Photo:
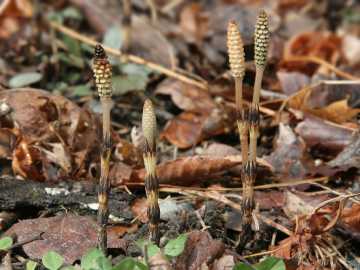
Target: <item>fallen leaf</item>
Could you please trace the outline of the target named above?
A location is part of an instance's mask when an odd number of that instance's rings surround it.
[[[5,39],[14,33],[18,31],[21,27],[21,23],[23,23],[26,18],[30,18],[33,14],[33,7],[31,1],[25,0],[3,0],[0,5],[0,39]]]
[[[188,234],[188,236],[185,248],[183,252],[177,259],[175,269],[178,270],[194,270],[198,269],[204,263],[208,264],[213,262],[216,258],[220,257],[223,253],[225,248],[223,243],[217,240],[213,240],[209,233],[205,231],[202,232],[198,231],[193,231]]]
[[[180,148],[188,148],[193,146],[197,144],[201,140],[202,132],[202,127],[204,120],[205,122],[206,116],[204,115],[200,115],[189,112],[184,112],[179,115],[173,119],[168,122],[161,133],[160,138],[165,138],[173,144]]]
[[[291,95],[297,92],[302,89],[310,83],[310,79],[307,75],[297,72],[288,72],[280,71],[276,73],[279,80],[281,87],[282,91],[287,95]]]
[[[200,113],[205,114],[210,112],[215,106],[215,104],[209,93],[203,90],[191,85],[177,81],[168,79],[161,83],[156,90],[155,94],[170,95],[175,105],[181,109],[189,112]]]
[[[95,117],[85,110],[80,108],[72,102],[64,97],[55,95],[45,91],[29,88],[20,88],[0,92],[0,100],[10,108],[10,113],[0,119],[1,125],[6,127],[16,127],[16,144],[12,152],[13,162],[12,166],[15,173],[29,179],[44,181],[45,180],[58,180],[63,177],[68,177],[75,174],[77,178],[87,176],[87,169],[84,168],[85,160],[94,157],[95,160],[98,157],[97,152],[99,148],[97,132],[98,127],[98,123]]]
[[[339,223],[340,227],[347,233],[351,235],[353,237],[359,240],[360,238],[360,205],[355,203],[353,203],[351,207],[345,208],[342,212],[342,214]]]
[[[346,99],[334,102],[323,108],[315,109],[311,109],[307,108],[306,111],[314,115],[324,119],[330,121],[341,124],[345,122],[350,120],[360,113],[360,109],[354,109],[348,106],[348,101]]]
[[[12,88],[17,88],[21,87],[28,86],[35,83],[40,81],[42,78],[42,74],[35,72],[30,72],[28,73],[21,73],[17,74],[10,79],[9,82],[9,86]]]
[[[216,260],[215,261],[212,267],[212,270],[220,270],[233,269],[233,268],[235,265],[234,256],[230,255],[223,255],[222,257]]]
[[[341,126],[333,124],[316,117],[308,116],[302,121],[298,124],[295,130],[304,140],[308,148],[316,146],[320,148],[325,150],[330,151],[337,153],[343,149],[351,142],[353,130],[346,128]]]
[[[180,14],[180,22],[181,32],[186,40],[190,43],[194,43],[200,46],[202,44],[203,40],[207,35],[209,24],[209,15],[203,9],[201,4],[197,3],[192,3],[185,6],[182,10]]]
[[[190,185],[204,179],[208,179],[212,175],[214,176],[228,170],[237,165],[241,164],[241,155],[234,155],[223,157],[205,156],[196,156],[177,158],[179,159],[164,162],[158,165],[156,169],[160,184],[185,185]],[[145,176],[145,172],[144,168],[139,170],[134,170],[132,177],[131,182],[142,182]],[[257,161],[261,166],[268,170],[273,170],[272,166],[266,161],[258,157]]]
[[[358,168],[360,163],[360,136],[358,132],[356,132],[353,137],[351,141],[336,157],[336,158],[327,163],[329,164],[328,165],[332,167],[339,167],[343,169],[346,169],[352,167]]]
[[[42,233],[43,240],[37,240],[24,245],[23,244],[23,249],[26,255],[33,259],[41,259],[44,254],[49,251],[54,251],[60,254],[65,259],[65,263],[70,264],[79,259],[90,249],[97,246],[98,226],[95,220],[89,217],[83,216],[66,215],[64,216],[58,216],[47,218],[42,218],[22,220],[10,228],[6,233],[6,235],[10,235],[15,234],[19,243],[37,236]],[[126,242],[118,237],[116,230],[108,230],[108,248],[126,248]]]
[[[292,179],[302,179],[305,175],[307,171],[305,167],[302,163],[302,159],[305,151],[305,145],[304,141],[295,134],[289,126],[281,123],[279,125],[279,134],[276,143],[274,151],[268,156],[264,157],[274,168],[275,172],[279,175],[281,180]]]

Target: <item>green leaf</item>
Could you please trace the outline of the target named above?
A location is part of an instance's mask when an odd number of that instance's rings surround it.
[[[78,269],[73,266],[66,266],[60,269],[63,270],[76,270]]]
[[[40,81],[42,78],[42,74],[35,72],[29,72],[27,73],[21,73],[17,74],[10,79],[9,81],[9,85],[11,88],[15,88],[27,86]]]
[[[146,266],[140,262],[132,258],[128,257],[124,259],[120,262],[120,263],[113,267],[112,270],[146,270],[148,269],[147,266]]]
[[[1,238],[0,241],[0,250],[5,250],[9,249],[12,245],[13,243],[13,239],[10,237],[3,237],[5,238]]]
[[[114,49],[120,49],[122,45],[123,41],[123,38],[121,30],[119,26],[112,26],[114,27],[110,27],[106,32],[103,39],[103,44]]]
[[[64,36],[63,38],[63,42],[64,42],[69,52],[74,55],[78,57],[81,57],[81,50],[80,43],[76,40],[68,36]]]
[[[95,248],[96,249],[92,249],[89,251],[82,257],[81,262],[81,269],[86,270],[88,270],[97,269],[98,265],[97,262],[98,258],[103,257],[105,257],[103,253],[99,250]]]
[[[98,257],[96,261],[97,263],[97,269],[102,270],[110,270],[112,269],[112,265],[108,258],[104,257]]]
[[[83,69],[85,64],[83,59],[82,58],[77,56],[73,54],[70,54],[58,53],[59,60],[63,62],[68,65],[82,69],[82,67]]]
[[[286,268],[285,263],[281,259],[273,257],[268,257],[263,261],[255,265],[255,269],[260,270],[286,270]]]
[[[87,96],[91,95],[91,91],[90,86],[86,84],[81,84],[83,85],[78,85],[73,87],[73,91],[72,95],[75,96]]]
[[[42,262],[44,266],[48,269],[53,270],[58,270],[62,265],[64,261],[64,258],[60,255],[57,253],[53,251],[50,251],[44,255],[42,259]]]
[[[128,76],[124,75],[114,76],[112,79],[113,87],[113,91],[115,95],[123,95],[132,90],[145,90],[148,81],[148,77],[143,75],[137,74],[129,74]]]
[[[67,18],[77,20],[82,20],[83,17],[80,11],[77,9],[73,7],[66,7],[61,13],[64,18]]]
[[[150,258],[151,257],[155,255],[160,252],[160,248],[158,246],[147,240],[142,239],[137,241],[136,242],[136,243],[141,250],[144,251],[145,245],[147,246],[147,254]]]
[[[36,262],[29,260],[28,262],[27,260],[26,266],[26,270],[35,270],[36,266],[37,266],[37,262]]]
[[[256,269],[244,263],[238,263],[238,264],[234,266],[233,270],[253,270]]]
[[[173,257],[179,256],[183,251],[184,250],[187,238],[187,235],[185,234],[181,234],[175,239],[170,240],[166,245],[164,248],[164,251],[165,255]]]

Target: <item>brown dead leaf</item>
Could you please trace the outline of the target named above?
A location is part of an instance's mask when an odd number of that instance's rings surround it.
[[[190,185],[204,179],[209,179],[209,176],[215,176],[236,166],[241,164],[241,155],[233,155],[231,156],[222,157],[210,156],[196,156],[177,158],[179,159],[164,162],[158,165],[156,169],[160,184],[184,185]],[[134,171],[130,182],[142,182],[144,179],[145,173],[144,169]],[[265,160],[260,158],[256,160],[261,166],[268,170],[273,170],[272,166]]]
[[[13,159],[13,169],[15,174],[18,174],[25,178],[42,181],[52,179],[52,180],[70,176],[85,177],[88,169],[84,168],[86,159],[90,159],[98,151],[99,147],[97,129],[97,122],[94,116],[87,111],[80,108],[74,103],[62,96],[53,95],[49,92],[30,88],[23,88],[4,91],[0,92],[0,100],[10,108],[10,113],[0,119],[1,126],[4,126],[1,130],[7,129],[5,127],[17,127],[12,129],[12,133],[16,134],[16,144],[12,153]]]
[[[197,144],[201,140],[202,132],[202,127],[204,120],[205,122],[206,116],[204,115],[200,115],[189,112],[183,112],[175,118],[169,121],[166,125],[161,133],[160,137],[166,139],[173,144],[180,148],[188,148],[193,146]]]
[[[360,205],[355,203],[352,206],[343,210],[342,215],[339,222],[340,226],[344,229],[346,233],[351,233],[349,234],[359,240],[360,238]]]
[[[194,43],[200,45],[201,45],[203,40],[207,35],[209,20],[209,14],[205,13],[200,3],[192,3],[185,6],[182,10],[180,14],[180,26],[185,39],[190,43]]]
[[[277,71],[277,76],[281,85],[281,88],[283,92],[287,95],[291,95],[302,89],[307,86],[310,82],[310,78],[306,75],[298,72],[289,72],[279,71],[278,73]],[[290,101],[294,103],[294,100]]]
[[[302,139],[297,136],[296,135],[289,126],[279,123],[279,134],[276,143],[275,149],[269,156],[264,157],[274,168],[276,173],[280,175],[280,179],[284,180],[289,179],[303,179],[307,171],[305,167],[302,163],[303,158],[305,150],[305,144]]]
[[[283,67],[290,71],[298,71],[310,75],[314,73],[318,68],[318,64],[288,60],[286,59],[291,59],[291,57],[300,56],[315,56],[331,63],[335,64],[341,56],[341,46],[342,40],[337,35],[323,32],[305,32],[297,35],[293,37],[289,40],[285,46],[284,53],[284,60],[281,65]]]
[[[215,106],[215,104],[209,93],[203,90],[191,85],[177,81],[168,79],[159,85],[155,92],[156,94],[169,95],[171,96],[172,100],[176,106],[183,110],[190,112],[205,114],[210,112]]]
[[[21,27],[21,23],[23,23],[26,18],[30,18],[33,13],[33,9],[31,1],[27,0],[4,0],[0,5],[0,39],[5,39],[14,33],[18,31]]]
[[[306,111],[323,119],[337,123],[341,124],[350,120],[360,113],[360,109],[354,109],[348,106],[348,102],[347,99],[346,99],[334,102],[323,108],[315,109],[306,109]]]
[[[337,153],[347,146],[351,142],[353,130],[346,128],[341,126],[333,124],[316,117],[308,116],[301,122],[296,126],[295,130],[304,140],[307,146],[310,147],[316,146],[323,149]]]
[[[233,268],[235,265],[234,256],[230,255],[223,255],[222,257],[216,260],[215,261],[211,269],[214,270],[228,270],[233,269]]]
[[[194,270],[198,269],[204,263],[208,264],[213,262],[216,258],[220,257],[223,253],[225,248],[223,243],[217,240],[213,240],[209,233],[205,231],[192,231],[188,236],[185,248],[182,254],[177,258],[175,269],[178,270]]]
[[[96,221],[89,217],[81,216],[67,215],[65,216],[58,216],[47,218],[42,218],[23,220],[12,226],[6,233],[6,235],[16,235],[19,242],[33,238],[43,232],[43,240],[39,240],[23,245],[24,252],[32,259],[41,259],[44,254],[49,251],[53,251],[57,252],[65,259],[65,263],[70,264],[79,259],[91,248],[96,247],[97,243],[98,228]],[[108,248],[120,248],[124,249],[126,246],[126,242],[118,237],[116,229],[112,230],[108,230]]]
[[[360,136],[358,132],[356,132],[353,137],[351,141],[336,157],[336,158],[327,163],[329,164],[328,165],[332,167],[338,167],[344,169],[346,169],[352,167],[358,168],[360,164]]]
[[[131,206],[131,209],[134,216],[135,217],[143,223],[147,223],[148,222],[147,211],[148,204],[147,203],[147,199],[145,198],[139,198],[135,200]]]
[[[11,129],[5,128],[1,128],[0,131],[0,158],[7,159],[11,159],[13,150],[14,150],[16,143],[16,135]]]

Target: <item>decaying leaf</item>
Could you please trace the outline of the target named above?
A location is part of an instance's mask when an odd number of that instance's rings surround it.
[[[197,231],[193,231],[189,233],[185,248],[182,254],[177,258],[175,270],[194,270],[198,269],[203,263],[208,264],[212,262],[217,258],[223,254],[224,248],[224,244],[217,240],[213,240],[209,233],[205,231],[203,232]]]
[[[297,136],[296,135],[289,126],[279,123],[279,134],[276,143],[275,149],[270,155],[264,158],[274,167],[276,173],[282,176],[281,179],[286,179],[290,178],[295,179],[302,179],[307,171],[305,167],[302,163],[302,159],[305,151],[305,144],[302,139]]]
[[[332,167],[339,167],[343,169],[349,168],[350,167],[354,167],[358,168],[360,164],[360,136],[358,132],[356,132],[353,137],[351,141],[336,157],[336,158],[327,163],[329,164],[328,165]]]
[[[16,32],[21,28],[21,24],[26,18],[30,18],[33,13],[33,9],[31,1],[25,0],[3,0],[0,5],[0,39],[4,39],[9,37],[12,34]]]
[[[41,259],[44,254],[49,251],[55,251],[64,257],[66,263],[71,264],[76,260],[80,259],[89,249],[96,247],[97,243],[97,238],[98,228],[96,222],[91,217],[81,216],[67,215],[65,216],[58,216],[47,218],[40,218],[23,220],[12,226],[6,233],[6,235],[16,235],[19,242],[31,239],[42,233],[43,240],[37,240],[24,245],[23,246],[24,252],[32,259]],[[126,248],[126,242],[118,237],[116,230],[108,230],[108,247],[113,248]]]
[[[316,117],[308,116],[302,121],[298,124],[295,130],[304,140],[307,146],[310,147],[316,146],[320,148],[328,151],[332,151],[336,153],[340,151],[345,147],[351,142],[353,130],[332,123],[321,119]]]
[[[98,124],[94,116],[64,97],[50,94],[49,92],[30,88],[21,88],[0,92],[0,98],[10,109],[7,115],[0,119],[2,132],[11,132],[16,135],[16,143],[8,140],[9,146],[12,150],[12,165],[14,173],[20,175],[25,178],[42,181],[51,179],[58,181],[59,179],[73,175],[80,177],[86,176],[87,171],[84,167],[85,159],[90,159],[99,147],[97,129]]]
[[[162,163],[157,166],[157,173],[160,184],[185,185],[190,185],[202,179],[209,179],[209,176],[214,176],[227,170],[237,165],[241,164],[241,155],[236,155],[234,156],[219,157],[209,156],[195,156],[180,158]],[[136,182],[143,181],[145,174],[145,169],[135,170],[132,176],[132,181]],[[271,165],[266,161],[262,159],[257,159],[258,163],[269,170],[273,169]]]
[[[205,113],[210,112],[215,107],[215,103],[208,92],[191,85],[187,84],[177,81],[168,79],[159,85],[155,93],[165,95],[170,95],[175,105],[181,109],[189,112],[200,113]]]

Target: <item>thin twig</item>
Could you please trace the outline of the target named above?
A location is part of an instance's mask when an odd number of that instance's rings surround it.
[[[141,65],[143,65],[153,70],[163,74],[167,76],[184,82],[195,86],[201,88],[199,89],[208,90],[208,86],[207,83],[199,82],[188,77],[178,73],[163,66],[146,60],[140,57],[130,54],[125,54],[117,50],[110,47],[104,46],[106,45],[101,44],[104,49],[107,53],[117,57],[123,62],[128,61]],[[74,39],[82,42],[91,46],[95,46],[99,43],[97,41],[58,23],[49,20],[49,25],[53,28],[62,33]]]
[[[325,60],[320,58],[316,56],[291,56],[286,58],[285,57],[284,61],[292,61],[299,62],[297,61],[306,62],[310,62],[318,64],[323,66],[327,68],[332,71],[339,76],[349,80],[359,80],[360,78],[359,78],[341,70],[336,67],[330,63]]]

